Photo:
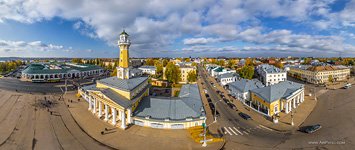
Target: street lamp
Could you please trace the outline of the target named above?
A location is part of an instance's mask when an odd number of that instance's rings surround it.
[[[206,119],[205,119],[203,124],[204,130],[204,138],[203,142],[202,147],[206,147],[207,146],[206,133],[206,128],[214,123],[216,123],[217,122],[216,117],[217,119],[216,114],[216,109],[217,111],[216,104],[221,101],[223,100],[218,100],[217,102],[213,103],[215,108],[214,116],[214,120],[211,124],[207,125],[206,124]]]
[[[217,119],[216,115],[217,107],[216,109],[216,104],[221,101],[223,100],[220,100],[214,103],[215,110],[214,115],[214,122],[217,122],[216,117]]]

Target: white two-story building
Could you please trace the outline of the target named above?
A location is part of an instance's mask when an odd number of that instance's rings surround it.
[[[287,71],[284,70],[276,67],[272,65],[266,64],[262,64],[258,66],[257,65],[256,69],[259,76],[259,80],[264,84],[267,86],[271,85],[276,84],[282,81],[286,81],[287,79]]]

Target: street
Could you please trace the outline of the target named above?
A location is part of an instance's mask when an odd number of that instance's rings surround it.
[[[220,115],[217,120],[221,132],[226,131],[225,137],[227,141],[225,147],[227,149],[286,149],[301,148],[315,149],[319,148],[332,149],[337,148],[350,149],[354,146],[352,144],[355,139],[355,131],[348,131],[354,126],[355,120],[354,112],[355,104],[354,100],[355,94],[355,88],[351,88],[349,89],[344,89],[330,90],[324,94],[318,97],[317,105],[311,114],[301,126],[320,124],[322,125],[322,129],[312,134],[307,134],[296,130],[284,133],[270,130],[252,120],[245,120],[239,116],[237,111],[231,109],[222,101],[217,103],[216,108]],[[217,94],[215,89],[206,78],[205,72],[200,69],[199,73],[210,96],[213,103],[221,99],[221,97]]]

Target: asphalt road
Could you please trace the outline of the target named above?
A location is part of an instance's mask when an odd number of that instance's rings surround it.
[[[318,101],[314,110],[301,126],[305,126],[317,124],[321,124],[322,128],[318,131],[312,134],[307,134],[296,130],[286,133],[282,133],[261,128],[255,121],[242,119],[238,114],[239,112],[231,109],[223,102],[218,102],[216,107],[220,114],[220,116],[217,120],[218,125],[222,128],[227,127],[230,133],[224,134],[227,140],[225,148],[228,149],[355,149],[355,131],[353,130],[355,123],[355,88],[353,87],[349,89],[343,89],[331,90],[324,94],[318,97]],[[200,68],[199,73],[210,96],[213,103],[222,98],[216,93],[214,88],[206,78],[204,73]],[[238,131],[244,133],[242,136]],[[233,131],[229,129],[234,129]]]
[[[19,79],[7,77],[5,78],[1,78],[0,81],[0,89],[2,89],[12,91],[16,91],[28,93],[62,93],[62,91],[60,87],[60,85],[64,85],[65,84],[61,82],[59,83],[36,83],[21,81]],[[73,87],[69,87],[68,90],[74,90],[74,88]]]

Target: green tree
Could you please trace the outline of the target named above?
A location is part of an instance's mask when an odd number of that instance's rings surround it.
[[[165,59],[163,59],[163,63],[162,63],[164,68],[165,66],[166,68],[167,63],[168,65],[169,60]]]
[[[161,78],[163,74],[163,65],[161,61],[157,60],[156,60],[154,65],[156,68],[156,76],[157,78]]]
[[[281,61],[279,61],[275,63],[274,66],[282,69],[284,66]]]
[[[175,84],[179,82],[181,73],[180,72],[180,68],[172,62],[169,62],[166,67],[165,74],[165,76],[169,83],[170,82],[171,82]]]
[[[73,58],[72,61],[74,63],[83,63],[83,62],[81,58]]]
[[[254,67],[252,66],[246,66],[242,67],[239,71],[239,74],[241,78],[249,79],[253,79],[252,78],[254,74]]]
[[[188,72],[187,78],[188,82],[196,82],[197,80],[197,76],[196,72],[192,70],[193,71]]]
[[[154,66],[155,61],[153,60],[155,59],[149,58],[148,58],[145,63],[145,65],[150,66]]]
[[[234,59],[229,59],[227,63],[227,67],[232,68],[235,66],[236,62]]]
[[[328,77],[328,81],[331,82],[335,81],[334,80],[332,75],[329,75]]]
[[[225,64],[225,61],[222,59],[217,61],[217,65],[222,66],[226,65]]]

